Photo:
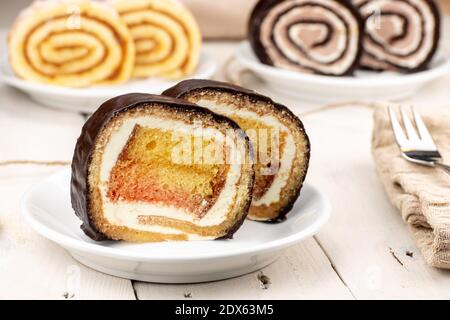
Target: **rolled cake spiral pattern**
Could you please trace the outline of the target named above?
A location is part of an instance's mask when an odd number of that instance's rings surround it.
[[[192,73],[198,65],[202,39],[198,25],[189,11],[180,2],[173,0],[113,0],[113,4],[120,14],[130,30],[136,46],[136,63],[134,71],[134,77],[164,76],[170,78],[178,78]]]
[[[361,54],[363,25],[361,17],[355,8],[347,1],[321,0],[261,0],[256,6],[250,18],[249,33],[249,39],[256,55],[263,63],[286,69],[303,72],[337,76],[351,73],[355,69]]]
[[[353,0],[364,18],[366,26],[366,35],[364,41],[364,54],[361,61],[363,67],[376,70],[388,70],[408,72],[420,71],[426,67],[436,52],[440,35],[440,18],[436,4],[431,0]]]
[[[48,84],[75,87],[84,87],[94,85],[104,85],[121,83],[128,80],[131,76],[135,57],[134,45],[129,31],[114,9],[107,4],[80,0],[58,1],[49,0],[36,2],[20,14],[9,35],[9,48],[10,62],[17,75],[27,80]]]

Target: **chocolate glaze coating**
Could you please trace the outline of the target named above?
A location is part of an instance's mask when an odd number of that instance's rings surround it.
[[[81,229],[92,239],[98,241],[109,240],[106,236],[97,230],[91,220],[89,208],[89,194],[88,177],[92,154],[95,148],[97,138],[107,124],[114,118],[124,112],[150,104],[160,104],[187,114],[211,117],[219,123],[225,123],[235,130],[245,138],[247,146],[251,151],[251,145],[249,139],[235,122],[225,117],[216,114],[206,109],[179,99],[147,94],[134,93],[116,97],[105,102],[87,121],[83,127],[75,148],[72,164],[71,193],[71,200],[73,209],[82,222]],[[244,208],[243,219],[235,224],[223,238],[232,238],[233,234],[238,230],[247,215],[251,200],[250,196]],[[250,195],[253,187],[254,174],[248,186]]]
[[[271,9],[282,1],[278,0],[260,0],[255,6],[250,16],[248,23],[248,34],[247,36],[253,50],[258,59],[263,63],[268,65],[275,66],[274,62],[267,53],[265,48],[261,42],[260,37],[260,32],[263,21]],[[360,66],[359,62],[363,52],[363,41],[365,26],[362,16],[356,8],[351,4],[349,0],[335,0],[349,10],[359,23],[359,46],[358,51],[355,57],[355,60],[351,67],[344,73],[340,76],[352,75]],[[325,74],[312,70],[315,73],[325,75]],[[334,77],[338,75],[330,75]]]
[[[303,124],[300,119],[285,106],[275,102],[270,98],[251,90],[227,83],[210,80],[191,79],[183,81],[173,87],[168,89],[161,94],[176,98],[183,98],[183,96],[191,92],[208,89],[221,91],[235,94],[238,93],[244,94],[249,96],[256,101],[258,101],[274,105],[275,108],[284,113],[292,120],[295,122],[300,131],[302,131],[307,141],[307,149],[306,162],[305,166],[307,171],[309,166],[311,147],[309,138],[306,133]],[[288,203],[280,212],[277,218],[267,222],[279,222],[285,220],[287,213],[292,210],[293,207],[300,194],[301,189],[303,185],[304,179],[297,188],[296,193],[291,202]]]
[[[406,68],[393,64],[388,61],[381,60],[385,63],[391,66],[398,71],[404,73],[414,73],[426,70],[434,56],[439,46],[439,41],[441,37],[441,15],[439,7],[434,0],[421,0],[428,5],[435,19],[436,23],[433,42],[433,47],[430,52],[422,63],[415,68]],[[362,66],[362,69],[381,72],[385,70],[368,66]],[[363,2],[357,6],[358,9],[366,4],[372,0],[368,0]],[[378,60],[378,58],[368,52],[364,53]],[[366,21],[363,17],[364,25]]]

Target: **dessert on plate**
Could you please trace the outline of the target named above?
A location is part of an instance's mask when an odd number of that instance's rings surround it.
[[[110,0],[129,28],[136,47],[136,63],[132,76],[140,78],[154,76],[162,76],[170,78],[179,78],[191,74],[196,68],[199,61],[202,39],[199,27],[191,12],[181,3],[177,0]]]
[[[151,242],[171,240],[207,240],[232,237],[246,218],[250,204],[254,178],[253,157],[249,140],[235,122],[198,106],[173,98],[144,94],[129,94],[106,101],[87,121],[77,142],[72,165],[71,197],[73,209],[82,222],[82,230],[91,238],[97,240],[124,240],[132,242]]]
[[[107,85],[123,83],[131,78],[135,59],[135,47],[128,28],[111,6],[104,3],[84,0],[49,0],[35,2],[27,8],[19,15],[10,31],[8,41],[10,65],[17,75],[26,80],[47,84],[72,87],[85,87],[95,85]]]
[[[426,68],[436,52],[440,36],[440,14],[436,3],[432,0],[353,0],[353,4],[357,6],[364,19],[366,27],[366,33],[364,39],[364,53],[361,60],[361,65],[368,69],[383,71],[416,72]]]
[[[249,40],[254,52],[261,62],[268,65],[299,72],[335,76],[350,75],[357,67],[362,51],[362,40],[364,32],[364,26],[361,16],[355,7],[345,0],[260,0],[255,7],[249,20]]]
[[[308,169],[310,154],[310,144],[301,121],[286,107],[274,102],[269,98],[246,89],[225,83],[207,80],[186,80],[162,93],[168,96],[183,99],[209,109],[214,112],[232,119],[244,130],[251,140],[255,154],[255,182],[253,192],[253,198],[248,217],[253,220],[264,221],[281,221],[292,208],[299,195]]]

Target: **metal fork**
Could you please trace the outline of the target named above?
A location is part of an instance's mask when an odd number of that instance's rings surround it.
[[[450,174],[450,166],[446,165],[442,163],[443,159],[430,133],[419,114],[411,106],[411,114],[413,119],[413,123],[404,108],[400,107],[400,112],[402,116],[402,121],[406,131],[406,135],[397,117],[396,113],[392,107],[389,107],[389,112],[394,135],[397,143],[400,148],[403,157],[407,160],[414,163],[431,167],[438,167]]]

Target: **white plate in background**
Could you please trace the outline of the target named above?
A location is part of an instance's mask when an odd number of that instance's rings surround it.
[[[161,78],[151,78],[140,80],[132,80],[121,85],[107,86],[97,86],[86,88],[70,88],[37,83],[24,80],[16,76],[12,69],[8,60],[7,53],[0,62],[0,80],[2,80],[7,84],[22,91],[31,97],[35,101],[45,106],[74,112],[93,113],[104,101],[122,94],[137,92],[144,93],[159,94],[170,87],[184,79],[168,80]],[[217,69],[217,62],[211,55],[203,52],[201,56],[199,65],[194,73],[187,78],[211,79]]]
[[[447,49],[441,48],[432,62],[428,70],[412,74],[403,74],[392,72],[376,72],[360,70],[355,72],[355,76],[337,77],[308,74],[273,67],[261,63],[255,55],[249,43],[245,41],[240,44],[236,53],[236,57],[239,63],[253,72],[264,81],[266,86],[278,94],[310,101],[324,103],[337,102],[345,100],[384,101],[395,101],[413,96],[417,91],[428,83],[450,73],[450,54]]]
[[[108,274],[124,278],[150,282],[167,283],[192,283],[219,280],[238,276],[258,270],[272,263],[282,254],[283,250],[317,233],[329,218],[331,208],[328,200],[320,191],[309,185],[305,185],[297,202],[285,222],[277,224],[268,224],[246,220],[232,240],[151,243],[141,244],[108,241],[104,242],[96,242],[87,237],[80,229],[80,222],[71,208],[70,195],[70,170],[52,176],[34,187],[22,198],[21,209],[26,222],[38,233],[65,248],[75,259],[89,267]]]

